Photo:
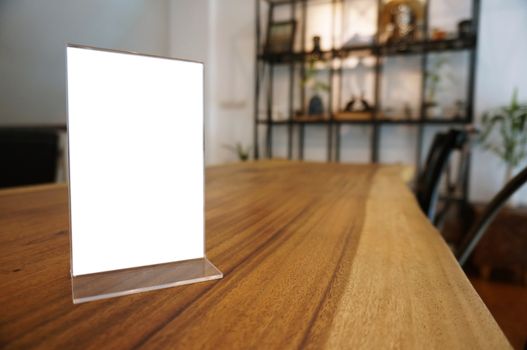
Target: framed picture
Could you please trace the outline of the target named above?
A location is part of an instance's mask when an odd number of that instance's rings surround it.
[[[413,41],[422,39],[423,35],[424,13],[424,0],[384,0],[380,11],[379,30],[379,41],[382,43],[392,43]]]
[[[296,21],[290,20],[291,21],[270,22],[267,32],[267,36],[264,49],[264,54],[290,53],[293,49],[296,25]]]

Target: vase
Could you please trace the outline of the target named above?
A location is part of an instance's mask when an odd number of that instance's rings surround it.
[[[310,98],[308,110],[308,115],[312,116],[317,115],[322,115],[323,113],[323,102],[321,98],[318,94],[317,94]]]

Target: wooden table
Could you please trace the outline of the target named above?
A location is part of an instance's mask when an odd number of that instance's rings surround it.
[[[0,347],[11,348],[43,347],[59,349],[76,348],[128,348],[137,347],[170,349],[206,348],[219,349],[253,348],[274,349],[301,348],[357,349],[412,348],[481,348],[498,349],[510,347],[505,337],[461,270],[441,237],[420,211],[412,194],[401,179],[399,167],[277,162],[263,162],[209,168],[207,172],[206,216],[208,256],[226,275],[222,280],[201,283],[77,305],[72,304],[70,287],[67,195],[66,186],[48,186],[2,192],[0,196],[0,289]]]

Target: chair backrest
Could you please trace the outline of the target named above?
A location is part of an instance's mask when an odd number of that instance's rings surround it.
[[[457,253],[457,257],[460,264],[464,265],[475,248],[500,210],[512,195],[527,182],[527,167],[509,181],[504,187],[491,201],[485,209],[481,216],[471,228],[459,248]]]
[[[441,176],[447,166],[452,153],[457,149],[461,149],[468,139],[466,132],[461,130],[449,130],[448,132],[436,134],[427,157],[424,170],[417,179],[416,193],[417,199],[421,208],[430,220],[433,222],[434,220]]]
[[[54,182],[56,176],[58,157],[59,144],[57,131],[53,129],[9,128],[0,128],[0,187],[4,187],[19,186],[33,184]]]

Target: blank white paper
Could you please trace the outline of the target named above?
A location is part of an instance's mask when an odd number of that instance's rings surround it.
[[[203,98],[203,67],[200,63],[75,47],[67,47],[68,112],[72,270],[73,276],[204,257]]]

